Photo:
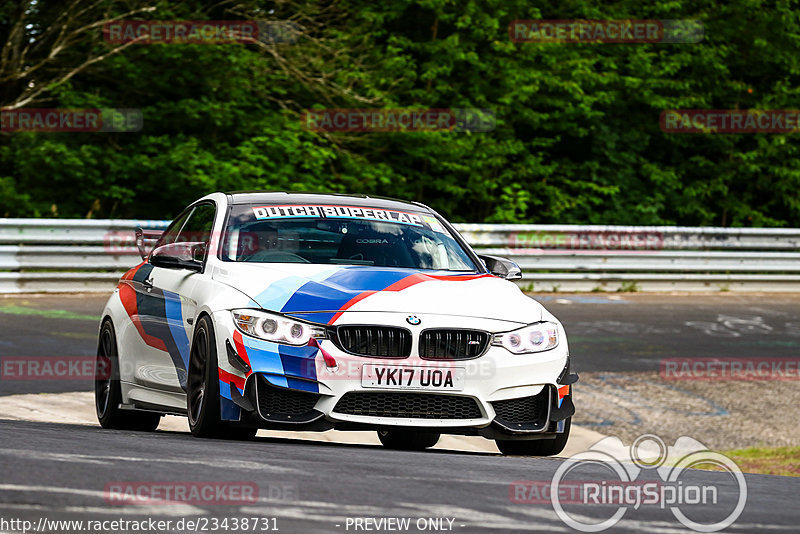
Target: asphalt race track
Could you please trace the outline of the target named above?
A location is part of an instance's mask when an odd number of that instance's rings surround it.
[[[435,452],[417,453],[389,451],[374,447],[258,439],[254,442],[199,441],[180,433],[138,434],[64,425],[13,422],[0,425],[1,460],[0,507],[3,517],[14,517],[39,522],[39,518],[112,520],[150,517],[167,520],[205,516],[230,517],[260,516],[276,519],[280,532],[346,532],[347,517],[453,518],[453,532],[528,531],[570,532],[546,504],[517,504],[509,500],[509,485],[516,480],[550,480],[560,461],[556,459],[532,459]],[[104,487],[116,481],[143,481],[147,480],[250,481],[259,485],[258,502],[239,506],[215,505],[108,505],[104,499]],[[800,519],[796,503],[800,479],[747,475],[749,497],[744,513],[729,531],[738,532],[778,531],[793,532]],[[666,510],[640,509],[621,522],[614,531],[678,532],[681,527]],[[720,480],[727,491],[736,490],[723,473],[697,472],[687,479]]]
[[[23,531],[19,524],[2,523],[14,519],[31,521],[30,530],[42,532],[91,531],[74,525],[51,525],[48,520],[170,520],[167,531],[267,531],[263,528],[233,529],[219,520],[249,517],[272,518],[266,525],[287,533],[399,531],[367,521],[358,528],[355,519],[412,518],[408,532],[515,532],[532,531],[571,532],[548,503],[514,502],[512,484],[516,481],[550,481],[563,461],[444,451],[418,453],[391,451],[375,446],[313,442],[298,439],[260,438],[250,442],[198,440],[183,432],[158,431],[152,434],[101,430],[93,426],[2,420],[0,424],[0,532]],[[708,296],[623,294],[551,295],[536,296],[566,325],[575,366],[581,372],[657,371],[661,357],[796,357],[800,336],[800,296],[723,294]],[[105,297],[56,295],[0,297],[0,357],[93,356],[97,324]],[[727,532],[796,532],[800,517],[797,501],[800,478],[745,474],[748,492],[745,510]],[[244,503],[153,503],[121,504],[108,501],[108,488],[121,481],[150,483],[227,481],[257,487],[256,498]],[[687,532],[667,508],[646,506],[629,510],[611,532]],[[1,380],[0,395],[90,390],[90,381],[40,380],[35,381]],[[732,502],[739,490],[732,477],[723,472],[689,471],[680,480],[717,486],[720,501]],[[575,512],[594,519],[610,517],[614,507],[584,505]],[[701,505],[692,510],[695,518],[713,517],[720,510]],[[188,529],[185,520],[218,518],[217,529],[210,523]],[[96,532],[133,531],[105,526]],[[598,467],[596,479],[608,478],[608,471]]]

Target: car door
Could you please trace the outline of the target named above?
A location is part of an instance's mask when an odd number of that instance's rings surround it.
[[[192,325],[197,309],[197,302],[193,298],[193,289],[204,274],[187,269],[175,268],[153,267],[150,276],[150,298],[152,323],[151,327],[155,336],[162,340],[165,349],[157,360],[148,363],[149,367],[143,374],[147,375],[152,386],[174,393],[186,393],[186,371],[188,366]],[[203,243],[207,251],[216,214],[216,206],[211,200],[193,205],[190,213],[172,242],[176,243],[183,242]]]
[[[169,353],[161,327],[164,307],[162,296],[154,290],[153,281],[154,266],[148,261],[137,268],[131,277],[120,290],[122,301],[127,302],[131,321],[129,325],[122,325],[118,332],[119,340],[118,345],[127,356],[125,360],[129,362],[121,371],[125,396],[137,405],[157,404],[164,400],[158,395],[154,395],[153,391],[170,382],[164,375],[163,361]],[[157,243],[156,247],[175,242],[193,209],[187,209],[174,219]],[[173,366],[172,374],[177,374]]]

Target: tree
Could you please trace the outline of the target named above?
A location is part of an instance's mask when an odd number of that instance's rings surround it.
[[[798,142],[794,135],[711,135],[665,134],[658,125],[663,109],[776,109],[797,107],[800,25],[790,2],[690,0],[644,4],[632,0],[555,2],[444,0],[266,2],[262,0],[224,0],[215,4],[193,1],[144,3],[103,0],[101,14],[82,14],[82,24],[124,16],[132,10],[156,7],[141,16],[156,20],[187,19],[285,21],[297,29],[297,42],[224,45],[132,45],[117,51],[101,39],[98,25],[30,74],[42,105],[66,107],[122,107],[142,109],[146,125],[139,133],[0,135],[0,214],[109,217],[169,217],[191,200],[210,191],[254,188],[356,192],[422,200],[457,221],[633,224],[738,225],[800,225]],[[693,44],[512,43],[507,36],[508,22],[517,19],[630,19],[697,19],[705,25],[705,39]],[[493,132],[320,133],[307,129],[301,121],[303,109],[350,108],[484,108],[494,110],[498,122]],[[47,58],[56,37],[37,39],[38,32],[51,33],[61,10],[37,1],[28,1],[21,27],[8,6],[0,9],[0,38],[7,42],[14,28],[24,28],[37,44],[36,58]],[[5,102],[15,101],[29,89],[22,79],[3,87]],[[99,58],[70,77],[62,78],[92,58]]]

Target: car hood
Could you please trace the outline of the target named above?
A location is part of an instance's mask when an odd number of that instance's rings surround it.
[[[543,307],[534,300],[524,295],[514,283],[486,274],[464,274],[453,272],[369,267],[296,264],[264,264],[226,263],[214,269],[213,278],[243,292],[252,299],[251,305],[300,317],[317,322],[333,323],[344,313],[369,312],[398,312],[412,314],[433,314],[472,317],[502,320],[528,324],[542,319]]]

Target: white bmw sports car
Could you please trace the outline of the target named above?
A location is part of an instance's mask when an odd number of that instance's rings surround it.
[[[260,428],[291,430],[373,430],[387,448],[422,449],[435,445],[441,434],[480,435],[496,441],[501,453],[549,456],[561,452],[567,440],[574,409],[570,387],[578,378],[571,373],[566,335],[560,322],[509,280],[521,277],[520,269],[508,259],[477,255],[446,220],[422,204],[373,197],[293,193],[243,192],[211,194],[193,203],[174,220],[149,253],[144,248],[146,232],[136,232],[144,261],[123,276],[104,310],[100,327],[95,391],[97,414],[103,428],[154,430],[163,414],[187,415],[194,436],[246,439]]]

